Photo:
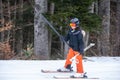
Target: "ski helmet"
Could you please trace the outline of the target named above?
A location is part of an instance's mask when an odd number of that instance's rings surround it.
[[[72,23],[76,23],[74,24],[79,25],[79,23],[80,23],[78,18],[74,18],[69,21]]]

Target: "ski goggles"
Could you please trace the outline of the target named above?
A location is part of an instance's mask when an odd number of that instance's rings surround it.
[[[76,27],[76,24],[74,23],[70,23],[70,27]]]

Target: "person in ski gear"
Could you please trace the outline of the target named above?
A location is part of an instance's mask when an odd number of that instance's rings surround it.
[[[64,39],[65,39],[66,42],[69,41],[69,44],[70,48],[68,52],[65,64],[63,68],[56,70],[60,72],[60,71],[63,72],[61,71],[65,72],[69,71],[73,71],[71,67],[72,62],[70,60],[71,58],[78,54],[79,54],[78,57],[77,55],[75,61],[76,59],[76,70],[77,68],[76,72],[77,71],[75,75],[72,75],[72,77],[84,77],[85,76],[84,73],[82,60],[82,56],[84,53],[84,46],[83,37],[85,34],[86,33],[82,34],[82,31],[79,26],[80,23],[78,18],[74,18],[70,20],[70,28],[67,34]]]

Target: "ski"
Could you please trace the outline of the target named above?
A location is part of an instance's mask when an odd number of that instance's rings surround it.
[[[87,79],[85,80],[90,79],[94,80],[95,78],[95,80],[100,78],[96,77],[86,77],[88,78],[80,77],[76,77],[64,76],[53,76],[53,78],[58,79],[80,79],[78,80],[82,79],[81,80]]]
[[[60,72],[52,70],[43,70],[42,68],[41,72],[44,73],[71,73],[75,71],[67,72]]]

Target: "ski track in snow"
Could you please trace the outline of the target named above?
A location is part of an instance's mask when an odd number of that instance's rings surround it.
[[[52,70],[57,70],[59,68],[63,67],[65,60],[0,60],[0,80],[57,80],[52,77],[55,76],[59,75],[64,76],[69,76],[75,73],[41,73],[41,69]],[[86,57],[90,60],[83,60],[84,70],[86,73],[87,71],[87,76],[90,77],[96,77],[101,78],[98,80],[120,80],[120,57]],[[72,66],[73,66],[74,71],[76,71],[75,65],[76,66],[74,62],[73,62]],[[57,79],[59,80],[63,80],[63,79]],[[65,79],[64,80],[68,80],[69,79]],[[75,80],[77,79],[73,79],[71,80]],[[85,79],[80,79],[83,80]]]

